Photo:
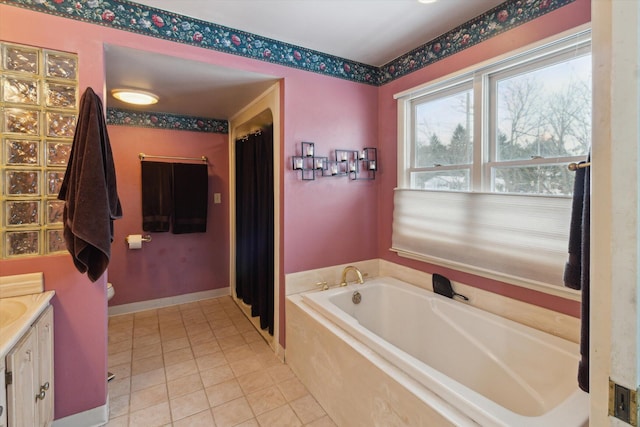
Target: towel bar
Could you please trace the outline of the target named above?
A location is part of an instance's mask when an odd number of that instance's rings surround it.
[[[582,163],[571,163],[567,166],[570,171],[576,171],[576,170],[588,167],[591,165],[591,162],[584,162]]]
[[[148,157],[151,158],[166,159],[179,160],[186,160],[201,161],[206,163],[209,159],[204,155],[199,158],[195,157],[190,157],[170,156],[152,155],[148,155],[144,153],[139,153],[138,157],[141,161],[146,160],[144,159]]]

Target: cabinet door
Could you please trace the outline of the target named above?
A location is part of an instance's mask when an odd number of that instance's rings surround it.
[[[12,383],[7,385],[7,405],[8,427],[24,427],[36,425],[36,396],[39,392],[36,388],[37,380],[36,376],[37,368],[36,364],[37,354],[37,346],[36,337],[32,327],[7,356],[7,371],[12,372]]]
[[[54,414],[54,404],[53,345],[53,307],[49,306],[41,315],[35,324],[35,329],[38,336],[38,341],[37,345],[38,351],[38,385],[40,396],[37,400],[38,402],[38,426],[47,427],[53,422]]]

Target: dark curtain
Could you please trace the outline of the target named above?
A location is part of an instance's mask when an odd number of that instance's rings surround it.
[[[587,166],[576,170],[574,186],[572,212],[569,240],[569,258],[565,267],[564,278],[565,286],[582,291],[581,309],[580,358],[577,377],[579,387],[585,392],[589,392],[589,344],[590,324],[589,320],[590,312],[590,278],[589,274],[590,264],[590,167]]]
[[[254,133],[236,141],[236,295],[251,307],[251,316],[260,316],[260,326],[273,334],[274,272],[274,217],[273,144],[273,130],[271,126],[259,132]]]

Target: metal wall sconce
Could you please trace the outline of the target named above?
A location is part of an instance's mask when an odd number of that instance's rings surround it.
[[[362,151],[337,149],[335,152],[335,159],[330,161],[328,157],[316,156],[315,144],[311,142],[301,142],[301,156],[292,156],[292,169],[295,171],[300,171],[302,180],[315,180],[316,174],[320,174],[320,176],[348,176],[353,180],[374,180],[377,169],[377,149],[372,147],[366,147]]]

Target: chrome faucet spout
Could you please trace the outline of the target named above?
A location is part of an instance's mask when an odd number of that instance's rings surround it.
[[[359,284],[363,284],[364,280],[362,274],[357,267],[353,266],[348,266],[343,269],[341,281],[340,286],[346,286],[347,284],[347,276],[348,272],[353,271],[356,273],[357,277],[357,281]]]

